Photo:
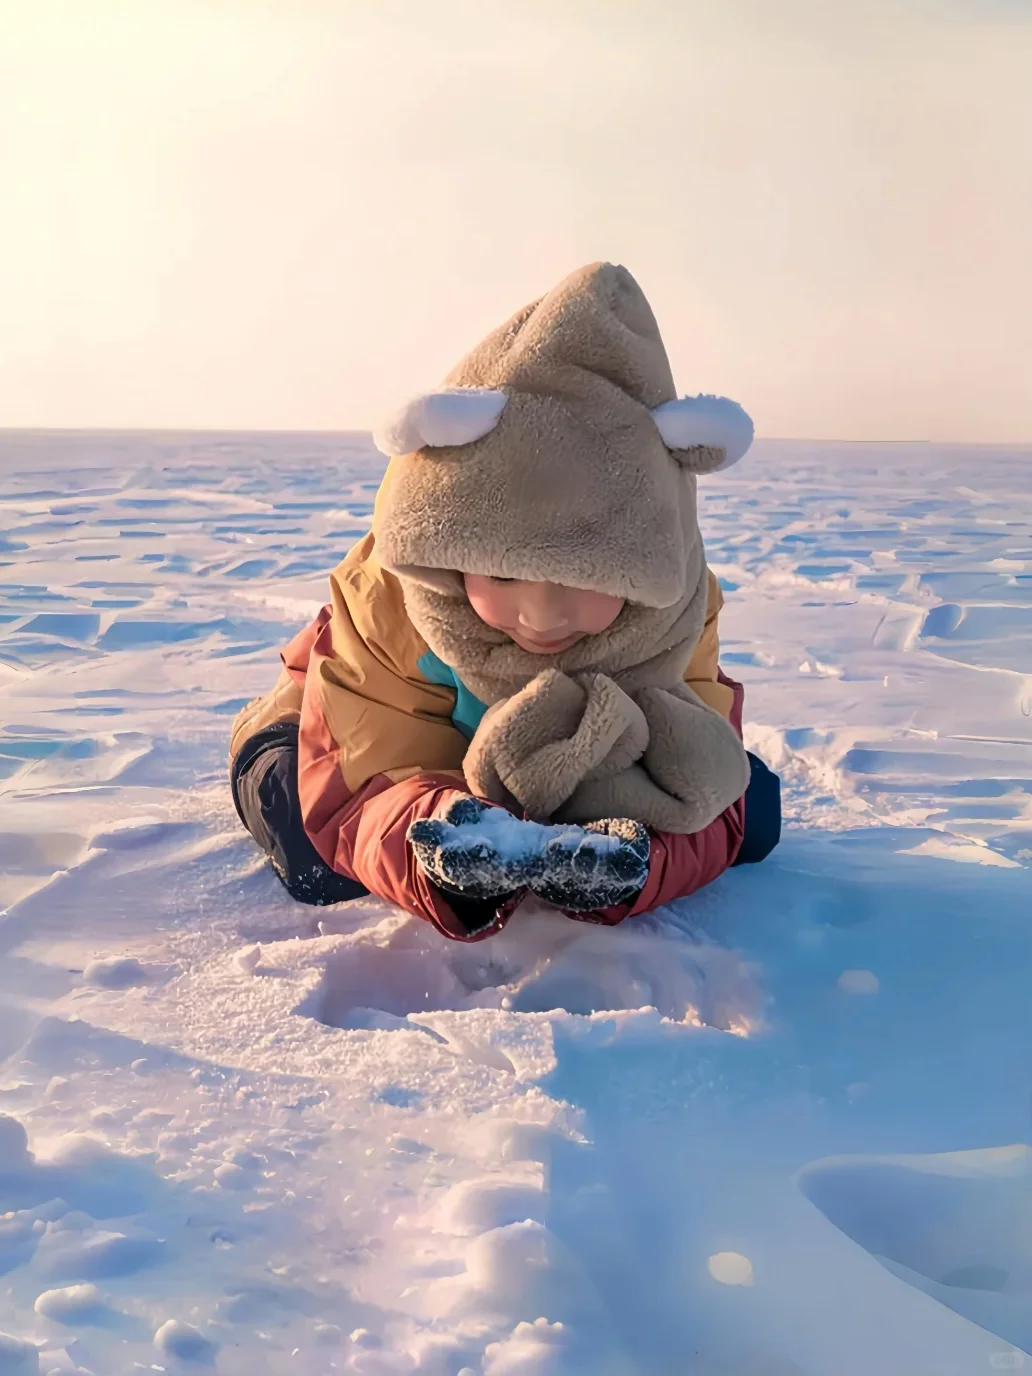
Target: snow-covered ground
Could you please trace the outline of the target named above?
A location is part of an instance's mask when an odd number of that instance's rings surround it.
[[[709,558],[725,582],[724,663],[747,684],[748,743],[783,774],[788,821],[782,847],[762,866],[737,869],[698,896],[611,931],[524,909],[499,938],[464,948],[373,899],[317,912],[290,902],[236,823],[225,778],[226,733],[236,707],[273,680],[279,647],[322,603],[326,572],[368,526],[381,462],[358,436],[0,436],[0,851],[0,1331],[0,1374],[172,1372],[514,1376],[968,1376],[1032,1362],[1032,1098],[1032,450],[760,443],[738,468],[702,484]]]

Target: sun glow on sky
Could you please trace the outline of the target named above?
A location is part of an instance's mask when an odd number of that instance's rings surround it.
[[[763,435],[1023,441],[1032,435],[1032,4],[1009,0],[542,0],[0,0],[0,425],[273,428],[366,428],[400,395],[435,382],[477,338],[574,267],[598,257],[625,262],[651,295],[682,391],[722,391],[743,401]]]

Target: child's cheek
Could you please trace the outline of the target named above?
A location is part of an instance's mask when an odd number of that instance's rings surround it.
[[[591,614],[584,619],[581,629],[586,634],[597,634],[607,629],[615,620],[624,604],[620,603],[617,607],[605,607],[593,610]]]
[[[478,616],[489,625],[503,628],[508,625],[506,601],[505,597],[490,589],[479,588],[470,593],[470,602]]]

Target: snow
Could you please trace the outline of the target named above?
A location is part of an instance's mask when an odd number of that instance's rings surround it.
[[[0,1333],[0,1376],[37,1376],[39,1369],[38,1349],[31,1343],[15,1338],[8,1334]]]
[[[89,1283],[44,1291],[36,1299],[34,1307],[36,1314],[66,1325],[87,1324],[103,1322],[107,1315],[108,1309],[97,1287]]]
[[[0,438],[0,789],[0,1374],[212,1371],[218,1376],[415,1373],[419,1376],[870,1376],[964,1376],[1032,1361],[1029,1127],[1032,947],[1032,494],[1028,449],[759,443],[736,469],[699,482],[708,554],[724,585],[723,658],[747,688],[747,743],[783,775],[787,821],[782,847],[761,866],[736,869],[699,895],[613,930],[571,922],[527,905],[499,937],[463,947],[371,897],[325,910],[292,904],[239,828],[226,785],[226,734],[235,709],[275,677],[278,649],[323,601],[327,570],[368,527],[382,463],[362,436],[81,435]]]
[[[707,1267],[713,1278],[726,1285],[752,1285],[754,1281],[752,1265],[748,1258],[734,1252],[720,1252],[708,1258]]]
[[[182,1362],[209,1365],[213,1362],[218,1350],[218,1345],[208,1340],[193,1326],[176,1320],[169,1320],[158,1329],[155,1335],[155,1346],[164,1356],[174,1358]]]
[[[119,989],[146,982],[147,976],[145,969],[135,957],[116,958],[89,961],[83,972],[84,983],[104,988]]]
[[[602,854],[611,854],[620,848],[622,838],[598,833],[585,833],[583,829],[570,824],[546,825],[518,818],[502,808],[486,807],[477,822],[465,822],[455,828],[456,839],[460,837],[467,846],[484,841],[501,857],[513,860],[542,853],[549,842],[556,842],[570,851],[582,846]]]

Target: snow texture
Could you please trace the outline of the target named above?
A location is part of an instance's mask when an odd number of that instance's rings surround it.
[[[327,571],[368,528],[382,461],[359,436],[31,435],[0,440],[0,1274],[1,1376],[206,1372],[230,1376],[968,1376],[1032,1362],[1032,1154],[1027,1143],[1032,1085],[1032,496],[1029,449],[757,443],[747,462],[707,483],[701,514],[710,562],[723,581],[722,660],[747,686],[747,743],[783,775],[787,825],[781,847],[762,865],[735,869],[698,895],[613,929],[568,921],[527,900],[501,935],[464,946],[372,898],[316,911],[292,903],[238,825],[226,785],[226,733],[236,708],[276,678],[278,649],[324,602]]]
[[[481,387],[442,388],[413,398],[403,405],[392,418],[383,424],[374,435],[374,443],[380,452],[390,457],[407,454],[424,447],[461,446],[478,440],[495,428],[508,401],[505,391]]]
[[[753,442],[754,428],[752,420],[738,403],[728,398],[702,394],[697,396],[678,398],[654,408],[651,413],[666,445],[675,451],[700,446],[725,449],[725,458],[715,471],[725,470],[741,461]]]

